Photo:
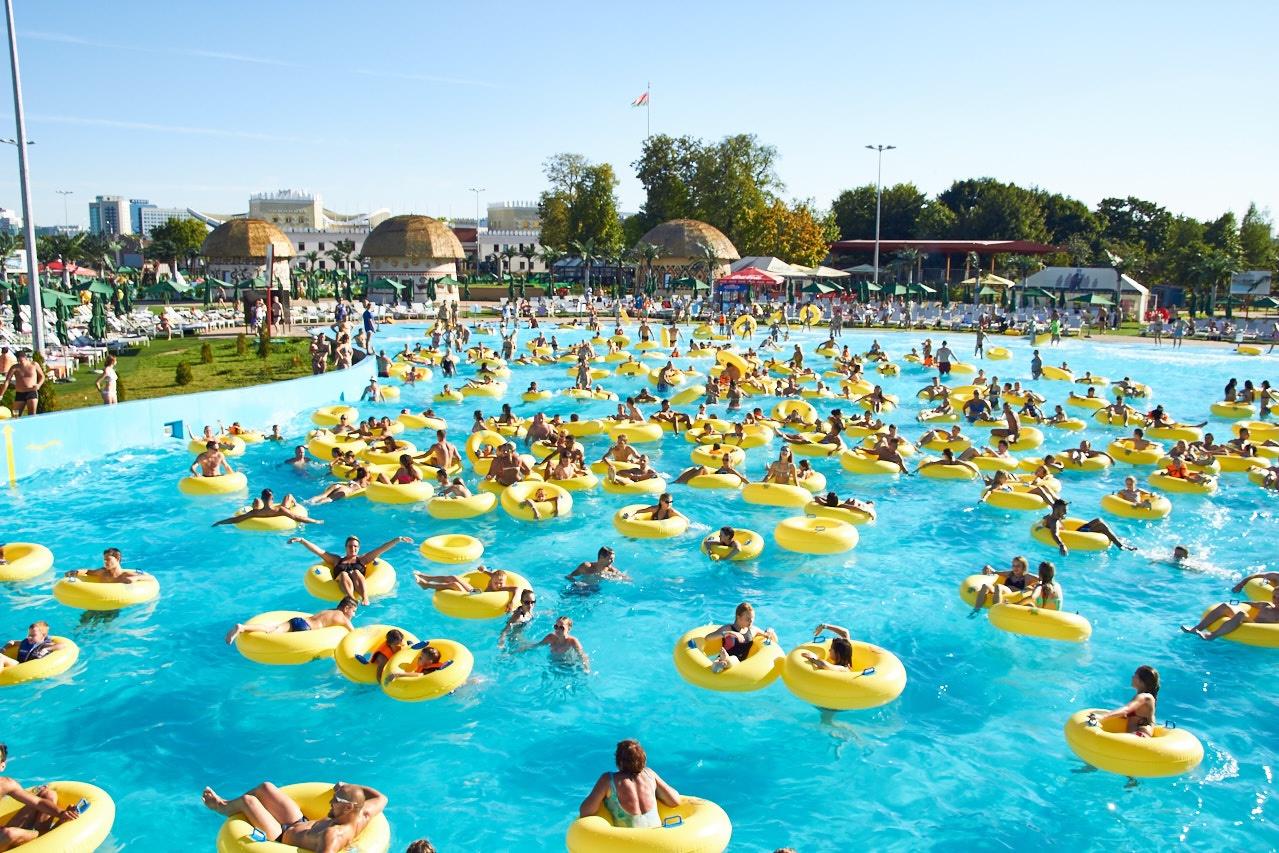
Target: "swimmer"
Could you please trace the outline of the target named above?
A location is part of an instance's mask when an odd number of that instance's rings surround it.
[[[1245,602],[1239,605],[1221,603],[1210,609],[1195,626],[1180,626],[1183,632],[1196,634],[1205,640],[1213,640],[1237,630],[1242,624],[1279,624],[1279,585],[1272,588],[1272,597],[1270,602]],[[1207,627],[1214,622],[1225,619],[1216,629],[1209,631]],[[1242,590],[1242,582],[1238,588]]]
[[[1070,551],[1061,539],[1059,527],[1061,520],[1065,518],[1069,502],[1061,498],[1057,498],[1052,504],[1052,508],[1048,516],[1043,517],[1042,521],[1049,534],[1058,547],[1060,554],[1066,556]],[[1097,517],[1075,528],[1075,532],[1090,532],[1099,533],[1106,537],[1110,542],[1123,550],[1135,550],[1134,546],[1129,545],[1120,540],[1106,522]]]
[[[619,570],[614,565],[615,554],[612,548],[604,546],[599,549],[596,561],[583,561],[565,577],[576,586],[596,586],[603,580],[631,581],[630,577]]]
[[[338,582],[344,594],[349,597],[358,597],[362,605],[366,606],[370,603],[365,587],[365,578],[368,568],[384,554],[399,544],[411,544],[413,540],[407,536],[399,536],[370,551],[360,553],[360,539],[353,535],[346,538],[343,555],[329,552],[301,537],[293,537],[287,540],[287,544],[300,544],[317,557],[330,568],[332,579]]]
[[[439,650],[429,645],[422,645],[409,670],[403,671],[393,671],[386,676],[385,683],[389,684],[394,681],[405,678],[416,679],[446,668],[451,665],[452,661],[444,661]]]
[[[318,853],[345,850],[363,832],[373,818],[383,811],[387,803],[385,795],[370,787],[338,782],[333,789],[327,814],[323,818],[307,819],[297,804],[272,783],[265,782],[231,801],[222,798],[206,786],[202,795],[203,804],[213,812],[228,817],[239,813],[257,830],[261,831],[269,842]]]
[[[516,609],[516,602],[520,597],[521,590],[528,591],[526,588],[508,583],[507,573],[501,569],[491,571],[481,564],[474,572],[487,576],[482,588],[473,586],[461,576],[454,575],[432,576],[414,570],[414,579],[418,586],[425,590],[454,591],[472,595],[486,593],[508,593],[510,598],[505,610],[508,614]]]
[[[60,808],[56,791],[48,786],[40,785],[28,790],[11,777],[0,775],[0,799],[10,799],[19,804],[19,808],[7,818],[5,825],[0,826],[0,849],[12,850],[34,841],[60,823],[77,819],[80,815],[77,807]],[[0,742],[0,774],[7,768],[8,747]]]
[[[1124,718],[1126,722],[1126,731],[1131,734],[1147,737],[1153,736],[1156,710],[1156,700],[1160,687],[1159,673],[1152,667],[1145,665],[1138,667],[1131,680],[1132,687],[1138,692],[1132,700],[1121,708],[1100,715],[1090,714],[1089,723],[1094,725],[1102,720],[1113,718]]]
[[[730,526],[722,526],[718,532],[705,538],[703,546],[709,554],[711,561],[730,560],[742,551],[740,543],[735,540],[736,531]],[[727,553],[720,554],[711,549],[717,548],[728,548]]]
[[[230,645],[243,633],[264,633],[269,634],[299,632],[334,627],[343,627],[348,631],[355,630],[351,620],[357,612],[359,604],[355,599],[348,596],[343,598],[335,608],[320,611],[310,616],[297,616],[283,622],[272,624],[236,624],[226,635],[225,642]]]
[[[221,451],[216,441],[208,441],[204,452],[200,453],[189,467],[190,475],[196,477],[216,477],[222,472],[228,475],[234,473],[228,461]]]
[[[732,622],[721,626],[705,636],[704,640],[722,639],[721,650],[711,665],[711,672],[717,674],[726,670],[747,658],[752,650],[756,636],[765,635],[771,642],[777,642],[777,637],[772,628],[762,631],[754,626],[754,609],[749,603],[743,602],[736,607],[735,618]]]
[[[0,656],[0,669],[38,660],[55,651],[69,647],[64,643],[54,641],[49,638],[49,624],[44,621],[36,621],[29,626],[26,638],[22,640],[13,640],[4,644],[3,652]]]
[[[590,674],[590,663],[589,658],[579,640],[570,634],[574,622],[569,616],[560,616],[554,623],[553,632],[545,636],[537,643],[526,645],[516,651],[523,652],[545,645],[549,646],[552,659],[561,662],[570,662],[575,655],[579,660],[585,673]]]
[[[122,553],[118,548],[106,548],[103,553],[103,567],[92,569],[83,569],[68,571],[63,575],[67,577],[91,577],[101,583],[114,583],[131,584],[140,580],[155,579],[152,575],[145,572],[123,569],[121,565]]]
[[[1000,603],[1006,594],[1019,593],[1015,600],[1020,600],[1041,578],[1028,572],[1028,560],[1023,556],[1017,555],[1012,558],[1010,569],[1005,572],[999,572],[988,564],[982,567],[982,575],[997,577],[994,588],[983,586],[978,589],[974,606],[969,618],[976,616],[984,607],[988,597],[995,603]]]

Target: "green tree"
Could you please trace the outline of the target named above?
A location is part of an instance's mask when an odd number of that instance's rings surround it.
[[[622,245],[623,232],[617,209],[615,189],[618,182],[611,164],[593,164],[584,156],[576,154],[559,154],[550,158],[544,166],[549,188],[540,195],[541,244],[566,251],[572,243],[593,240],[600,249],[612,249]]]
[[[37,256],[44,259],[55,258],[62,264],[62,282],[64,290],[70,290],[70,273],[68,267],[78,263],[84,256],[83,245],[88,235],[83,232],[71,235],[59,234],[53,234],[37,238]]]
[[[1205,225],[1203,238],[1205,243],[1228,257],[1237,265],[1241,261],[1243,255],[1239,232],[1239,227],[1234,213],[1228,211],[1216,220]]]
[[[5,231],[0,231],[0,281],[7,285],[7,262],[23,244],[21,235],[15,235]]]
[[[949,236],[956,226],[957,217],[947,206],[936,200],[925,202],[916,222],[916,238],[921,239],[941,239]]]
[[[777,155],[776,148],[759,142],[754,135],[739,134],[727,137],[712,146],[703,146],[697,155],[694,181],[695,197],[693,217],[717,227],[736,246],[744,246],[749,242],[748,231],[771,203],[774,196],[785,188],[773,170]]]
[[[1255,203],[1251,203],[1239,227],[1239,237],[1242,267],[1247,270],[1266,270],[1273,271],[1276,265],[1276,252],[1272,221],[1268,210],[1258,211]],[[0,254],[4,247],[0,244]]]
[[[1091,211],[1083,202],[1058,194],[1032,188],[1031,193],[1036,197],[1043,212],[1048,242],[1054,245],[1065,246],[1072,237],[1077,237],[1088,243],[1094,249],[1101,236],[1104,223],[1102,219]]]
[[[700,140],[687,136],[675,138],[662,134],[645,139],[640,159],[632,163],[637,178],[644,187],[646,198],[633,229],[638,232],[631,244],[653,227],[670,220],[691,217],[694,213],[694,201],[697,163],[704,147]]]
[[[152,257],[171,262],[173,270],[177,270],[179,260],[198,254],[209,231],[208,227],[200,220],[171,218],[164,223],[152,229],[148,253]]]
[[[745,227],[738,249],[744,255],[775,256],[792,263],[813,267],[828,254],[828,239],[825,218],[813,211],[810,200],[798,200],[788,204],[773,196]]]
[[[901,183],[882,189],[880,229],[882,239],[911,239],[946,236],[944,234],[922,234],[920,227],[928,197],[911,183]],[[870,184],[843,191],[832,204],[832,209],[839,232],[839,239],[873,239],[875,232],[876,202],[876,186]]]
[[[1154,203],[1130,196],[1123,199],[1112,197],[1103,199],[1099,204],[1096,213],[1103,222],[1102,238],[1112,243],[1123,244],[1140,244],[1147,252],[1156,253],[1163,248],[1174,218],[1168,211]]]
[[[581,259],[582,264],[583,282],[584,290],[589,289],[592,264],[597,260],[603,250],[594,239],[589,238],[581,241],[574,241],[571,245],[572,253]]]
[[[553,247],[543,246],[539,252],[539,256],[547,270],[549,281],[554,285],[555,277],[555,265],[566,257],[566,253]]]
[[[82,258],[84,262],[92,266],[97,270],[99,277],[105,277],[106,270],[115,270],[118,253],[123,247],[123,242],[106,234],[91,234],[86,236],[82,246]]]
[[[1049,236],[1045,221],[1044,211],[1034,193],[1012,184],[1006,184],[990,177],[954,182],[949,189],[938,195],[938,200],[952,210],[957,218],[952,235],[959,239],[1028,240],[1045,243]]]

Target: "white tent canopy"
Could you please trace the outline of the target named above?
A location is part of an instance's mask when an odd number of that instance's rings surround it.
[[[730,267],[732,273],[736,273],[744,269],[756,269],[787,277],[800,277],[810,274],[806,268],[798,267],[771,256],[749,256],[733,262]]]
[[[1144,317],[1148,306],[1149,289],[1130,277],[1108,267],[1048,267],[1031,275],[1022,283],[1018,284],[1017,288],[1038,288],[1050,292],[1064,292],[1068,299],[1075,295],[1099,292],[1106,294],[1119,294],[1120,305],[1128,312],[1138,317]]]

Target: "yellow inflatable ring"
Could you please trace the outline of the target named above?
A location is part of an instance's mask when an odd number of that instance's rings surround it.
[[[541,390],[530,392],[523,392],[520,399],[524,402],[535,402],[553,397],[552,391],[548,390]]]
[[[1250,404],[1238,402],[1233,403],[1222,401],[1212,403],[1209,408],[1213,415],[1226,420],[1245,420],[1254,418],[1257,413],[1257,408]]]
[[[685,405],[696,401],[705,396],[706,390],[706,385],[695,385],[686,387],[670,398],[673,405]]]
[[[853,524],[835,519],[804,516],[786,518],[774,528],[774,538],[779,546],[786,550],[798,553],[821,555],[844,553],[855,548],[859,540],[857,528]]]
[[[238,457],[244,454],[246,447],[246,443],[240,436],[232,435],[220,435],[212,439],[218,442],[223,455],[229,457]],[[188,451],[194,454],[206,452],[208,439],[199,438],[188,443]]]
[[[983,605],[987,609],[991,608],[994,603],[992,593],[996,586],[1001,586],[998,573],[994,574],[982,574],[978,573],[967,577],[960,583],[959,594],[961,599],[968,607],[975,607],[979,593],[983,588],[987,590],[987,595]],[[1031,590],[1024,590],[1014,591],[1005,586],[1003,590],[1003,598],[1009,601],[1016,602],[1021,600],[1031,593]]]
[[[46,784],[57,794],[57,806],[62,809],[76,805],[82,800],[87,800],[88,806],[79,818],[59,824],[39,837],[18,847],[26,853],[91,853],[101,847],[110,833],[116,814],[116,807],[110,796],[100,788],[83,782],[67,781],[54,781]],[[0,802],[0,826],[6,826],[23,806],[11,797],[5,797]]]
[[[49,678],[61,674],[75,664],[79,654],[79,648],[72,640],[66,637],[51,635],[47,638],[54,643],[62,644],[64,648],[57,649],[38,659],[0,668],[0,687],[11,686]],[[6,656],[13,660],[17,660],[17,648],[4,651]],[[3,818],[0,818],[0,826],[4,825]]]
[[[715,489],[739,489],[742,485],[741,479],[732,474],[709,473],[692,477],[685,483],[691,488],[708,490]]]
[[[1009,450],[1014,451],[1023,451],[1035,449],[1041,446],[1044,440],[1044,434],[1037,428],[1023,425],[1020,430],[1020,438],[1015,442],[1009,442]],[[990,446],[996,447],[1000,438],[992,435],[989,442]]]
[[[733,331],[737,336],[745,339],[753,336],[757,326],[756,322],[752,316],[744,315],[736,320],[733,325]]]
[[[923,459],[917,472],[925,477],[939,479],[973,480],[979,476],[979,469],[971,462],[956,460],[952,463],[928,465],[927,463],[940,461],[940,459]]]
[[[1180,424],[1173,424],[1166,426],[1149,427],[1144,431],[1148,438],[1168,440],[1174,441],[1181,440],[1192,442],[1201,440],[1203,436],[1202,430],[1196,427]]]
[[[854,525],[860,525],[876,521],[876,516],[873,506],[868,513],[848,507],[840,506],[833,507],[825,505],[819,501],[813,500],[803,507],[805,514],[817,518],[826,518],[842,521]]]
[[[1279,623],[1261,624],[1245,622],[1234,630],[1221,636],[1221,639],[1256,647],[1279,648]],[[1248,601],[1240,603],[1229,603],[1234,613],[1247,613],[1255,617],[1260,602]],[[1216,630],[1229,616],[1217,620],[1208,625],[1206,630]],[[1205,609],[1204,617],[1212,608]]]
[[[654,520],[651,513],[645,505],[635,504],[620,508],[613,516],[613,524],[619,533],[630,538],[649,539],[665,539],[680,535],[688,529],[689,521],[685,516],[675,516],[662,520]]]
[[[689,683],[702,688],[722,692],[751,692],[768,686],[781,675],[785,653],[779,644],[771,642],[762,631],[756,632],[750,652],[746,658],[717,673],[712,672],[712,663],[722,648],[722,639],[708,640],[704,637],[718,629],[719,625],[705,625],[685,633],[677,642],[673,650],[673,658],[677,672]]]
[[[1115,774],[1137,778],[1154,778],[1180,775],[1195,769],[1203,760],[1203,746],[1194,735],[1183,729],[1154,726],[1154,737],[1139,737],[1127,732],[1127,720],[1123,718],[1098,719],[1094,725],[1089,724],[1089,714],[1104,715],[1106,711],[1099,709],[1085,709],[1073,714],[1065,724],[1065,739],[1070,749],[1087,764]]]
[[[1066,420],[1049,423],[1048,426],[1059,429],[1070,430],[1082,430],[1087,427],[1086,422],[1078,418],[1067,418]]]
[[[1063,518],[1059,523],[1059,536],[1068,549],[1076,551],[1099,551],[1108,549],[1111,543],[1105,535],[1098,533],[1078,530],[1086,521],[1076,518]],[[1057,544],[1040,519],[1032,526],[1031,535],[1038,542],[1056,548]]]
[[[229,474],[221,474],[213,477],[195,476],[182,477],[178,484],[179,491],[185,494],[195,496],[204,496],[225,495],[245,490],[247,486],[247,478],[243,472],[233,472]]]
[[[62,577],[54,584],[53,595],[58,602],[66,606],[89,611],[111,611],[148,602],[157,597],[160,590],[158,582],[154,577],[138,579],[131,583],[103,582],[92,576],[77,577]]]
[[[1193,482],[1189,480],[1170,476],[1165,471],[1154,471],[1149,474],[1147,479],[1149,484],[1161,490],[1176,493],[1198,495],[1208,495],[1214,493],[1217,488],[1217,479],[1210,476],[1205,478],[1205,482]]]
[[[735,466],[742,464],[746,456],[745,451],[738,447],[732,446],[722,447],[718,451],[706,446],[699,446],[691,451],[691,461],[695,464],[716,468],[726,459],[730,465]]]
[[[304,575],[304,585],[308,593],[315,597],[328,602],[339,602],[345,594],[333,576],[332,567],[323,562],[310,567]],[[397,579],[395,569],[388,563],[379,559],[367,566],[364,573],[366,594],[371,597],[387,595],[394,587]]]
[[[358,628],[347,633],[338,644],[333,653],[333,659],[340,673],[353,682],[367,684],[377,683],[377,672],[376,665],[372,663],[361,663],[356,657],[370,658],[385,641],[387,633],[391,630],[400,630],[404,637],[405,643],[410,645],[418,642],[416,637],[412,632],[391,625],[372,625]]]
[[[442,391],[433,395],[432,400],[437,403],[444,402],[462,402],[463,398],[463,394],[459,391],[455,389],[451,389],[447,392]]]
[[[1073,372],[1054,366],[1049,365],[1042,368],[1042,377],[1049,380],[1074,382],[1075,377]]]
[[[754,531],[741,528],[734,528],[733,541],[739,546],[739,551],[731,557],[729,561],[742,561],[756,558],[762,553],[764,542],[762,535]],[[701,552],[715,561],[721,560],[730,550],[728,546],[714,544],[708,547],[704,539],[701,545]]]
[[[659,476],[645,480],[633,481],[621,477],[616,483],[606,478],[600,481],[604,491],[614,494],[633,495],[660,494],[667,490],[667,482]]]
[[[559,429],[567,433],[576,437],[583,437],[600,434],[604,430],[605,426],[604,422],[600,420],[580,420],[576,421],[570,421],[561,425]]]
[[[425,642],[440,651],[442,668],[414,678],[403,678],[388,680],[389,673],[412,671],[419,652],[411,648],[405,648],[395,654],[387,665],[383,672],[382,690],[388,696],[399,701],[416,702],[436,699],[450,694],[463,684],[470,675],[474,664],[473,655],[467,647],[455,641],[443,639],[432,639]]]
[[[475,397],[500,398],[505,395],[507,388],[506,383],[496,382],[477,386],[463,385],[459,390],[463,397]]]
[[[1166,454],[1166,448],[1157,442],[1142,450],[1133,450],[1133,439],[1122,439],[1111,442],[1107,447],[1107,453],[1117,461],[1133,465],[1156,465],[1159,459]]]
[[[348,631],[343,626],[332,626],[315,630],[274,633],[257,632],[240,634],[235,641],[236,648],[247,660],[266,665],[299,665],[331,657],[335,648]],[[310,614],[298,611],[273,611],[254,616],[246,624],[276,625],[298,617],[307,618]]]
[[[471,594],[453,590],[436,590],[432,596],[432,604],[438,612],[450,617],[476,620],[496,618],[508,614],[507,608],[512,600],[518,601],[519,591],[513,600],[511,592],[480,592]],[[483,589],[487,584],[492,572],[473,571],[461,575],[462,579],[476,589]],[[507,586],[530,589],[531,585],[527,579],[516,573],[506,570]]]
[[[990,347],[985,350],[985,358],[992,360],[1007,360],[1011,358],[1011,353],[1008,349],[1001,347]]]
[[[619,828],[614,825],[607,809],[603,807],[594,815],[577,819],[570,824],[566,837],[567,853],[721,853],[728,847],[733,829],[724,810],[713,802],[695,797],[682,796],[680,805],[672,808],[658,800],[657,809],[663,826],[651,828]]]
[[[901,473],[901,469],[894,463],[880,460],[875,456],[861,447],[840,454],[841,467],[852,473],[875,475],[892,475]]]
[[[986,494],[983,500],[989,505],[997,508],[1018,511],[1040,511],[1048,509],[1048,504],[1041,495],[1028,493],[1030,486],[1024,483],[1010,483],[1007,491],[998,489]]]
[[[403,484],[393,483],[370,482],[365,489],[365,495],[370,501],[387,504],[405,504],[416,503],[430,500],[434,495],[434,488],[432,484],[424,479]]]
[[[802,400],[786,400],[776,404],[771,413],[773,418],[779,421],[784,421],[792,412],[798,414],[806,424],[816,423],[820,420],[817,410],[812,404]]]
[[[592,472],[588,471],[584,473],[568,479],[546,479],[545,482],[559,487],[569,491],[584,491],[592,489],[599,485],[599,477]]]
[[[786,656],[781,677],[788,690],[799,699],[822,709],[838,711],[859,710],[880,707],[894,701],[903,691],[907,681],[907,673],[900,660],[892,653],[880,647],[860,641],[852,641],[852,666],[847,672],[817,668],[804,657],[806,652],[824,661],[830,661],[831,640],[800,645]]]
[[[984,455],[978,455],[969,460],[979,471],[986,472],[1004,471],[1009,472],[1016,470],[1019,464],[1018,460],[1013,458],[1006,458]]]
[[[1242,428],[1249,429],[1253,442],[1263,442],[1267,440],[1279,441],[1279,424],[1260,421],[1239,421],[1231,424],[1231,429],[1234,435],[1238,437]]]
[[[615,371],[615,375],[621,376],[648,375],[649,371],[648,367],[642,363],[638,362],[627,362],[620,365]],[[576,370],[571,370],[570,375],[576,375]]]
[[[484,429],[470,434],[464,445],[464,453],[473,466],[479,473],[486,474],[494,456],[480,456],[478,452],[481,447],[490,447],[496,449],[510,442],[506,437],[492,430]],[[478,470],[483,462],[483,471]]]
[[[299,848],[269,842],[257,842],[252,839],[255,828],[239,814],[230,817],[223,823],[216,840],[216,853],[300,853]],[[325,817],[329,812],[334,786],[324,782],[313,782],[280,786],[281,792],[297,803],[304,817],[309,820],[317,820]],[[386,853],[390,842],[390,828],[384,814],[377,814],[347,848],[357,850],[361,853]]]
[[[1261,347],[1253,345],[1242,345],[1237,346],[1237,353],[1242,355],[1253,356],[1258,356],[1262,354],[1262,350]]]
[[[1071,392],[1066,401],[1066,405],[1078,408],[1096,411],[1105,407],[1109,404],[1107,400],[1101,397],[1094,397],[1080,396]]]
[[[620,435],[625,435],[631,444],[661,441],[663,434],[663,430],[660,424],[649,423],[619,422],[608,427],[608,437],[615,442]]]
[[[742,490],[742,497],[747,503],[770,506],[797,508],[805,507],[812,499],[811,493],[806,489],[797,485],[758,482],[754,482],[744,486]]]
[[[442,534],[425,539],[419,547],[420,554],[427,560],[438,563],[453,564],[472,562],[480,559],[484,551],[484,544],[474,537],[462,534]]]
[[[948,438],[944,440],[939,438],[935,438],[921,445],[924,448],[939,453],[945,449],[950,448],[953,454],[957,455],[968,449],[972,446],[971,441],[962,435],[953,439]]]
[[[311,436],[307,445],[308,452],[314,457],[322,462],[329,463],[333,462],[333,451],[337,449],[344,452],[349,451],[358,455],[368,448],[367,443],[353,434],[336,435],[327,431],[321,430]]]
[[[1219,464],[1221,472],[1236,473],[1244,473],[1256,468],[1262,468],[1269,467],[1264,459],[1260,457],[1246,457],[1236,454],[1223,454],[1215,456],[1215,461]]]
[[[426,507],[428,514],[437,519],[450,520],[471,518],[486,514],[496,508],[498,501],[497,495],[486,492],[480,492],[465,498],[447,497],[435,497],[428,501]]]
[[[1111,459],[1104,456],[1091,456],[1083,458],[1077,462],[1070,456],[1063,452],[1057,455],[1057,461],[1062,465],[1064,470],[1092,473],[1103,471],[1112,465]],[[1038,457],[1038,461],[1034,463],[1034,468],[1043,463],[1042,459]]]
[[[798,315],[801,321],[811,325],[815,325],[819,323],[822,317],[822,312],[821,308],[811,302],[801,308]]]
[[[311,422],[320,427],[331,427],[339,424],[342,416],[346,416],[348,424],[355,425],[359,418],[359,412],[355,407],[344,405],[334,405],[317,408],[311,415]]]
[[[1021,604],[1001,603],[991,606],[989,613],[989,621],[992,626],[1003,631],[1037,638],[1071,642],[1084,642],[1091,636],[1092,628],[1088,620],[1078,614],[1065,611],[1044,609]]]
[[[503,509],[512,517],[527,521],[546,521],[553,517],[567,515],[572,511],[573,500],[569,491],[554,484],[530,480],[514,483],[501,492],[499,501]],[[541,515],[541,519],[535,518],[531,507],[521,506],[522,501],[532,500],[539,488],[545,491],[546,499],[538,502],[537,509]]]
[[[0,582],[16,582],[36,577],[52,568],[54,561],[53,553],[46,547],[36,543],[11,542],[4,545],[4,556],[7,562],[0,566]]]
[[[1102,497],[1100,501],[1101,508],[1117,516],[1136,519],[1149,520],[1157,520],[1168,516],[1172,509],[1172,504],[1166,496],[1155,494],[1150,499],[1151,504],[1149,508],[1140,506],[1115,494],[1109,494]]]

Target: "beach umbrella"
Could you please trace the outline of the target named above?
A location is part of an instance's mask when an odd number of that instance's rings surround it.
[[[70,307],[60,302],[54,307],[56,317],[54,329],[59,340],[63,345],[67,345],[69,332],[67,325],[67,320],[70,315]]]
[[[1272,296],[1267,295],[1259,298],[1253,301],[1252,307],[1265,308],[1275,308],[1279,307],[1279,300]]]
[[[437,287],[435,282],[433,279],[429,279],[427,283],[427,296],[429,301],[435,302],[437,298]]]
[[[92,301],[92,315],[88,327],[89,336],[100,341],[105,339],[107,334],[107,325],[105,313],[104,299],[95,296]]]
[[[21,305],[21,301],[17,287],[11,285],[9,289],[10,304],[13,315],[13,323],[15,331],[19,332],[23,332],[23,325],[20,311]]]
[[[940,291],[941,295],[941,303],[942,307],[949,307],[950,303],[949,292],[949,282],[941,283]]]
[[[1101,306],[1113,306],[1115,302],[1102,293],[1093,293],[1091,294],[1085,294],[1078,296],[1071,300],[1074,304],[1085,304]]]

